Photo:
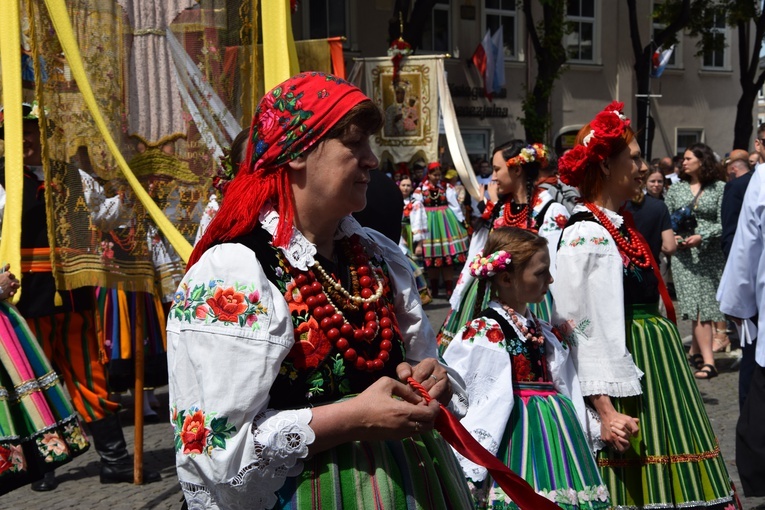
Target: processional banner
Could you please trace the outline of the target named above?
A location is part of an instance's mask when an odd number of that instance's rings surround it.
[[[382,161],[388,160],[395,164],[401,162],[411,162],[417,159],[423,159],[427,162],[438,160],[438,87],[436,69],[436,59],[428,57],[409,57],[401,65],[397,82],[393,82],[393,65],[390,58],[369,58],[364,60],[366,86],[365,91],[384,112],[385,122],[383,129],[372,138],[372,148]]]

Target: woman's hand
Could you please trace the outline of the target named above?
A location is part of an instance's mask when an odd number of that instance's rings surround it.
[[[414,255],[417,257],[421,257],[423,252],[422,243],[421,241],[416,243],[414,251]]]
[[[697,234],[695,234],[685,238],[684,247],[685,248],[689,248],[696,247],[701,245],[702,239],[701,235]]]
[[[629,449],[631,445],[629,441],[630,437],[636,435],[639,431],[639,419],[626,415],[614,411],[614,412],[599,416],[601,419],[601,440],[605,442],[608,446],[620,453],[623,453]]]
[[[20,282],[16,278],[14,274],[9,272],[10,266],[11,265],[7,264],[2,268],[2,273],[0,273],[0,300],[5,300],[15,295],[16,292],[20,286]]]
[[[498,181],[492,179],[488,185],[487,190],[489,197],[492,202],[496,204],[499,199],[499,191],[498,193],[499,186]]]
[[[434,358],[427,358],[413,367],[407,363],[402,363],[397,366],[396,372],[400,381],[406,384],[407,378],[412,377],[426,389],[432,398],[442,404],[447,405],[451,399],[452,395],[451,383],[450,383],[446,369]]]
[[[348,425],[354,430],[346,440],[396,440],[432,430],[440,408],[436,399],[427,404],[410,386],[387,377],[382,377],[357,396],[340,404],[348,408],[347,412],[343,413],[343,420],[352,420]]]

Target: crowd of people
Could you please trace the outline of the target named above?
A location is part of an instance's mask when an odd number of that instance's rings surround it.
[[[231,150],[233,170],[208,209],[193,252],[166,318],[161,303],[150,306],[166,324],[170,416],[178,477],[187,508],[275,508],[485,509],[544,508],[550,501],[562,509],[742,508],[696,385],[719,375],[713,353],[742,347],[737,462],[746,496],[764,496],[763,434],[757,424],[765,402],[765,350],[755,342],[764,268],[760,175],[746,151],[733,151],[721,161],[707,144],[692,144],[678,160],[645,161],[621,103],[610,103],[579,131],[574,147],[558,157],[538,140],[510,140],[474,165],[479,188],[471,196],[447,164],[421,161],[396,166],[389,178],[380,171],[368,137],[386,127],[386,115],[354,85],[322,73],[302,73],[270,90],[259,104],[250,127]],[[109,398],[109,368],[99,361],[96,319],[136,298],[89,287],[59,305],[50,268],[37,266],[17,279],[7,266],[0,275],[0,339],[7,355],[0,359],[0,493],[33,482],[36,490],[55,490],[54,469],[89,448],[83,422],[101,459],[101,483],[132,481],[132,467],[117,414],[119,405]],[[49,250],[45,231],[32,226],[47,219],[40,177],[40,119],[25,110],[24,249]],[[92,221],[118,213],[121,197],[109,197],[80,170]],[[447,320],[434,331],[423,308],[442,294],[450,302]],[[535,501],[480,457],[487,454],[524,479]],[[675,320],[692,321],[692,344],[686,354]],[[755,140],[756,162],[765,161],[765,124]],[[453,440],[463,432],[477,441],[471,456]],[[4,301],[24,288],[18,309]],[[60,373],[72,401],[66,396],[51,365]]]

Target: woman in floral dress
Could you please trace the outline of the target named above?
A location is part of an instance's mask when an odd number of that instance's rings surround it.
[[[736,500],[728,473],[695,381],[685,360],[683,347],[675,324],[658,313],[658,302],[661,294],[672,317],[672,308],[649,248],[634,226],[631,215],[623,210],[623,204],[641,190],[644,174],[640,149],[623,111],[623,103],[611,103],[579,132],[576,146],[558,161],[562,182],[579,188],[583,202],[576,206],[562,235],[557,258],[557,279],[553,294],[561,331],[571,345],[582,392],[588,404],[601,420],[601,438],[605,447],[598,452],[597,461],[615,507],[640,509],[675,508],[734,509]]]
[[[715,296],[722,276],[725,260],[721,247],[722,223],[720,218],[724,184],[720,179],[721,174],[713,152],[708,146],[699,143],[691,146],[685,151],[680,177],[682,181],[669,188],[665,201],[671,214],[685,206],[692,205],[697,224],[693,232],[676,232],[678,245],[672,264],[672,272],[682,317],[693,322],[693,338],[690,353],[692,359],[702,357],[697,364],[695,378],[710,379],[717,376],[713,352],[714,322],[725,320]]]
[[[536,185],[540,169],[548,165],[549,149],[541,143],[529,144],[522,140],[514,140],[496,147],[492,161],[493,169],[492,181],[488,187],[489,200],[485,203],[482,214],[483,224],[471,240],[469,255],[472,259],[476,253],[482,250],[489,232],[495,228],[506,226],[512,226],[536,231],[548,240],[552,271],[554,277],[556,248],[561,230],[568,220],[569,214],[565,206],[556,202],[549,191]],[[439,333],[439,344],[443,349],[459,329],[472,319],[473,315],[488,305],[488,295],[481,303],[476,303],[477,286],[467,262],[461,271],[455,291],[450,300],[451,311]],[[542,320],[549,320],[553,300],[549,293],[541,303],[532,303],[532,309]]]
[[[369,172],[379,164],[369,145],[369,136],[383,125],[382,113],[359,89],[333,76],[313,72],[296,75],[265,94],[254,115],[246,160],[227,189],[224,203],[195,249],[168,319],[171,418],[174,427],[178,478],[189,508],[301,509],[306,508],[365,509],[466,509],[471,499],[453,452],[433,429],[440,402],[449,404],[456,382],[436,359],[435,338],[418,298],[409,264],[396,244],[374,231],[362,228],[349,213],[365,208]],[[405,381],[412,376],[435,398],[429,405]],[[464,409],[464,392],[458,392],[453,409]]]
[[[548,323],[537,319],[525,302],[538,302],[543,299],[552,280],[546,239],[527,230],[502,226],[490,233],[484,250],[470,264],[471,272],[492,297],[487,308],[458,332],[443,354],[444,360],[461,375],[467,384],[470,406],[462,423],[475,438],[541,494],[565,509],[606,509],[610,507],[608,492],[599,475],[585,432],[588,419],[575,371],[567,346],[562,343]],[[519,508],[496,484],[484,468],[459,456],[461,466],[472,487],[476,508],[502,510]]]
[[[5,301],[16,293],[19,283],[6,265],[0,276],[0,494],[4,494],[14,489],[40,479],[47,473],[52,473],[55,468],[67,463],[88,449],[89,444],[81,427],[79,419],[41,348],[25,321],[14,306]]]

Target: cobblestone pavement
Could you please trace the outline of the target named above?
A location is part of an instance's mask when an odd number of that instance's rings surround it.
[[[146,468],[161,471],[162,477],[161,482],[140,486],[128,484],[100,485],[98,477],[98,457],[93,449],[57,471],[57,477],[60,484],[57,490],[46,493],[36,493],[25,487],[0,497],[0,508],[9,510],[58,509],[78,508],[119,510],[124,509],[179,509],[181,505],[181,494],[174,468],[172,430],[168,422],[168,401],[167,388],[156,391],[161,404],[162,423],[146,425],[144,437],[144,462]],[[738,372],[730,368],[734,361],[734,357],[719,355],[718,362],[721,372],[719,377],[710,381],[700,381],[699,386],[733,481],[740,488],[740,484],[735,464],[735,427],[738,414],[737,392]],[[433,327],[438,328],[447,314],[448,303],[443,300],[437,300],[426,308]],[[132,450],[134,432],[131,399],[125,396],[123,403],[128,410],[122,413],[122,418],[128,446]],[[741,499],[745,509],[749,510],[765,504],[765,498],[746,498]],[[681,336],[687,337],[690,333],[689,322],[681,322],[680,327]]]

